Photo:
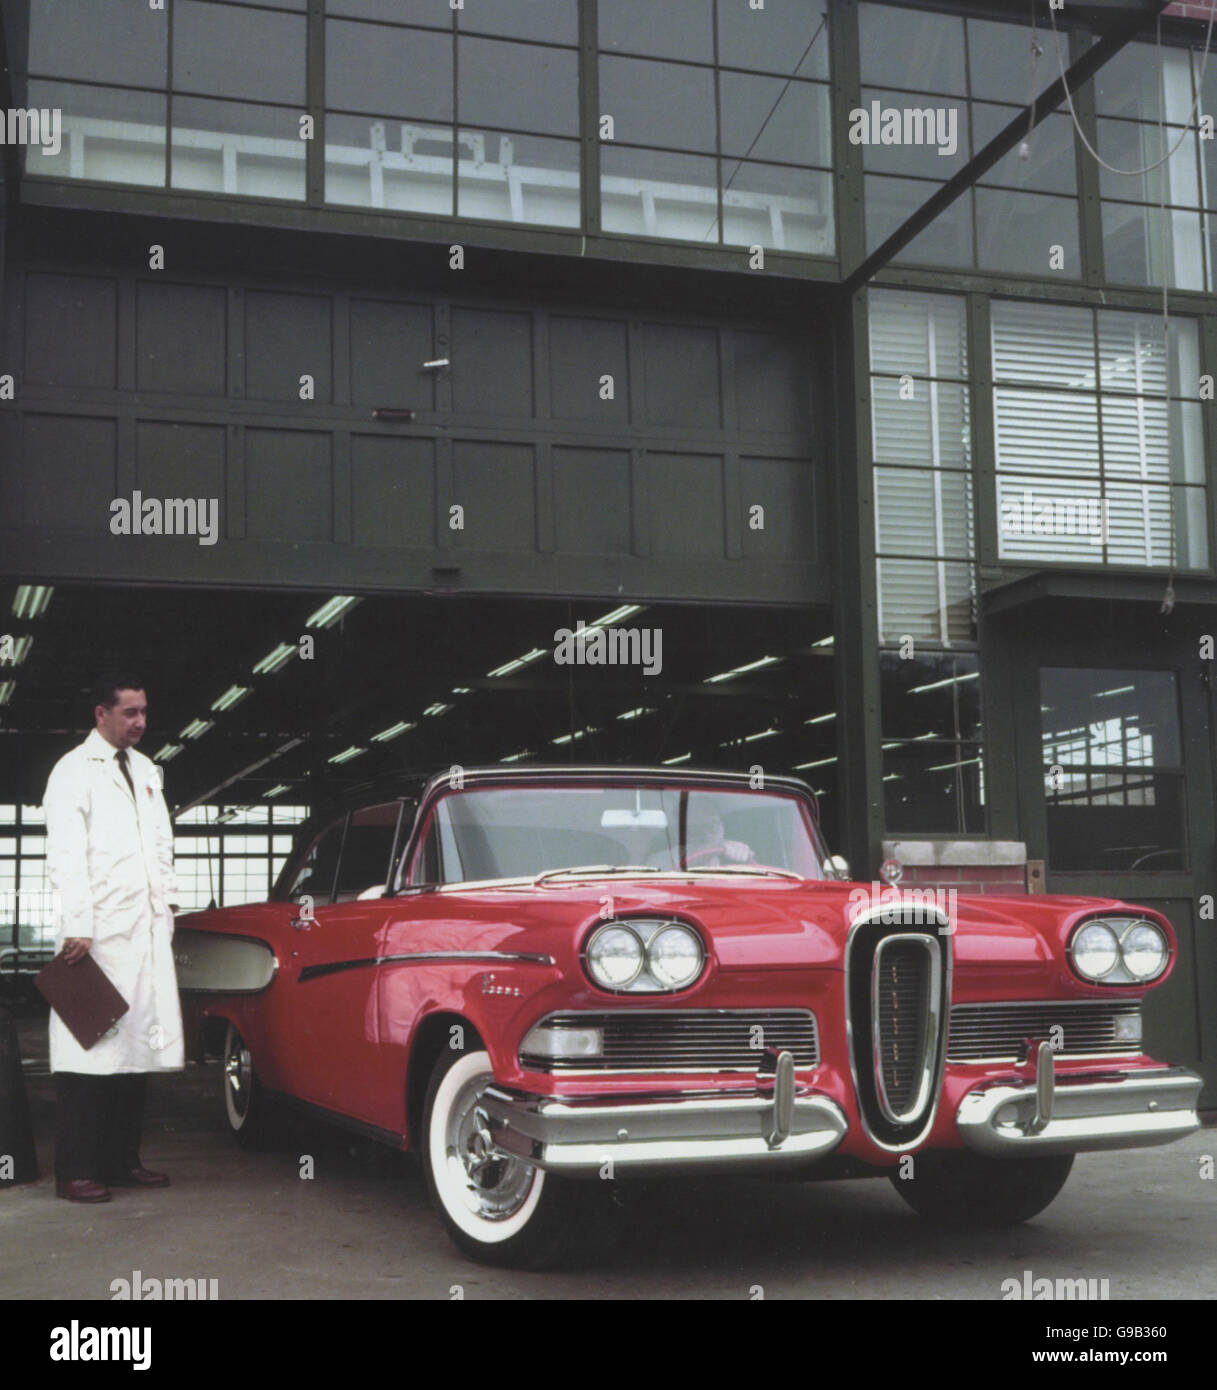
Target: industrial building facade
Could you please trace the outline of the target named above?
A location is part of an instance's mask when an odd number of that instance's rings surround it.
[[[1146,1005],[1154,1051],[1217,1077],[1215,546],[1213,379],[1217,374],[1217,63],[1207,68],[1208,9],[1154,4],[901,6],[834,0],[110,0],[103,25],[91,0],[5,0],[3,303],[0,349],[0,557],[10,643],[0,679],[0,890],[40,882],[39,798],[47,770],[85,719],[80,690],[112,646],[146,661],[158,752],[197,902],[263,897],[303,809],[330,788],[402,767],[575,758],[796,770],[817,789],[828,834],[864,881],[895,857],[910,881],[1117,897],[1165,910],[1180,935],[1181,969]],[[553,662],[554,631],[580,621],[662,631],[662,669],[569,671]],[[1044,90],[1103,45],[1104,61],[998,160],[972,162]]]

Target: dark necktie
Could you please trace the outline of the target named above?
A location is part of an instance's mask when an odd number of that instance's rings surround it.
[[[135,794],[133,781],[128,762],[128,754],[126,750],[119,750],[116,754],[116,759],[124,776],[134,798]]]

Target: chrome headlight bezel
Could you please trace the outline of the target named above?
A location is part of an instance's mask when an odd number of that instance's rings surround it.
[[[702,935],[687,922],[666,918],[649,918],[609,919],[593,929],[586,939],[580,953],[585,972],[597,989],[613,994],[674,994],[686,991],[703,978],[709,957]],[[602,979],[595,969],[592,952],[595,944],[605,933],[614,929],[625,930],[638,941],[641,952],[641,966],[627,982],[612,983]],[[652,964],[651,946],[664,934],[676,931],[683,933],[696,944],[698,955],[697,966],[687,977],[674,984],[668,982],[657,973]]]
[[[1169,937],[1158,923],[1139,915],[1120,914],[1087,918],[1076,925],[1069,938],[1067,955],[1074,972],[1087,983],[1108,986],[1143,986],[1160,979],[1169,967],[1173,953]],[[1115,945],[1115,961],[1109,969],[1097,975],[1084,971],[1077,959],[1076,944],[1083,931],[1098,926],[1105,928],[1112,935]],[[1148,973],[1137,973],[1130,966],[1125,954],[1131,955],[1134,938],[1143,942],[1148,931],[1158,939],[1161,948],[1157,968]]]

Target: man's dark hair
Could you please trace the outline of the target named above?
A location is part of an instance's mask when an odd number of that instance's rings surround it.
[[[99,704],[110,710],[118,702],[119,692],[124,689],[141,690],[145,689],[143,678],[126,671],[107,672],[97,679],[91,688],[90,694],[91,698],[90,709],[95,709]]]

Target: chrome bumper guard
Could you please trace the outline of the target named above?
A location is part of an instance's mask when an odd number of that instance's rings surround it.
[[[551,1097],[517,1092],[492,1084],[480,1098],[497,1147],[543,1169],[575,1176],[597,1176],[611,1162],[611,1172],[767,1167],[810,1161],[838,1146],[848,1127],[844,1112],[829,1097],[808,1092],[796,1093],[792,1061],[780,1060],[772,1083],[744,1091],[687,1093],[676,1096]]]
[[[1096,1151],[1167,1144],[1196,1130],[1200,1124],[1196,1109],[1203,1079],[1192,1071],[1178,1067],[1125,1072],[1120,1078],[1063,1081],[1056,1076],[1054,1056],[1046,1043],[1039,1045],[1033,1082],[1001,1083],[967,1093],[956,1112],[959,1131],[966,1147],[992,1157]]]

